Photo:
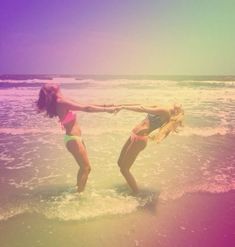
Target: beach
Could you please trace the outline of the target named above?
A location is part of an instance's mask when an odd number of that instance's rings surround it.
[[[80,246],[84,247],[101,246],[128,247],[136,246],[151,247],[226,246],[235,246],[235,158],[234,154],[235,114],[235,78],[229,77],[172,78],[143,77],[138,78],[92,77],[56,76],[48,75],[39,77],[25,76],[0,78],[0,212],[0,247],[35,246]],[[133,196],[120,173],[117,162],[120,151],[134,126],[145,118],[145,114],[122,111],[117,114],[77,112],[77,120],[81,127],[83,138],[87,148],[92,170],[84,193],[80,194],[75,193],[76,174],[78,167],[72,156],[67,151],[63,142],[63,132],[57,118],[50,119],[36,112],[35,104],[41,85],[45,82],[59,83],[64,94],[82,103],[101,104],[139,103],[148,105],[159,104],[167,105],[177,102],[181,103],[185,111],[184,127],[177,133],[172,134],[159,144],[149,142],[147,147],[140,155],[131,169],[140,187],[141,193],[137,196]]]
[[[27,214],[15,217],[7,222],[1,222],[0,227],[1,232],[0,239],[2,247],[15,246],[73,246],[90,247],[109,246],[111,245],[115,247],[122,246],[141,246],[150,247],[161,246],[165,247],[176,246],[212,246],[216,247],[225,246],[234,246],[235,240],[234,202],[235,196],[234,192],[218,195],[205,194],[187,195],[175,201],[162,204],[156,201],[140,209],[136,213],[129,215],[107,217],[103,217],[79,222],[75,221],[63,222],[65,221],[46,220],[37,215]]]

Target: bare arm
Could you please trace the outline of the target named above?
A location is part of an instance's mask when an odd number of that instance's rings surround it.
[[[141,104],[134,104],[130,103],[128,104],[91,104],[95,106],[106,107],[113,107],[128,106],[136,106]]]
[[[143,112],[156,115],[159,114],[169,114],[169,112],[167,108],[153,107],[144,106],[140,105],[136,105],[138,106],[123,106],[122,109],[138,112]]]
[[[118,105],[113,104],[91,104],[91,105],[99,107],[114,107]]]
[[[130,103],[126,103],[128,104],[120,104],[115,106],[144,106],[142,104],[134,103],[136,104]],[[149,106],[146,105],[145,107],[159,107],[156,105],[149,105],[151,106],[147,105]]]
[[[128,103],[124,104],[91,104],[95,106],[106,107],[115,107],[130,106],[141,106],[141,104],[136,103],[132,104],[134,103]],[[150,105],[152,106],[147,106],[150,107],[157,107],[157,105]]]
[[[72,100],[64,99],[60,99],[57,103],[64,107],[68,110],[78,111],[91,112],[107,112],[112,113],[116,111],[117,109],[114,107],[108,107],[92,105],[81,104],[76,102]]]

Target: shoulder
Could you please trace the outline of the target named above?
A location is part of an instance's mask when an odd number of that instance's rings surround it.
[[[162,115],[161,113],[163,120],[164,118],[164,121],[168,122],[170,120],[171,116],[170,111],[167,109],[163,109],[162,111]]]
[[[58,107],[63,109],[64,108],[68,108],[69,104],[69,102],[66,98],[58,97],[56,101]]]
[[[170,117],[170,112],[168,108],[161,107],[157,107],[155,111],[156,116],[157,115],[160,115],[166,117]]]
[[[66,100],[64,97],[57,97],[56,102],[59,104],[61,104],[67,101]]]
[[[57,104],[60,105],[69,105],[75,103],[71,100],[63,97],[58,97],[57,100]]]

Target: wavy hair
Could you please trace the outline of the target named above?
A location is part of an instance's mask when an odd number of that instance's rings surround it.
[[[175,115],[170,117],[169,121],[164,124],[158,131],[155,131],[149,135],[149,139],[158,143],[159,143],[168,136],[171,132],[175,132],[178,133],[178,127],[182,127],[183,126],[182,122],[183,124],[184,113],[183,109],[179,108],[177,114]]]
[[[46,115],[51,118],[57,116],[56,107],[57,96],[55,91],[53,87],[49,84],[44,84],[40,90],[39,95],[38,101],[37,99],[36,104],[39,113],[44,112],[46,112]]]

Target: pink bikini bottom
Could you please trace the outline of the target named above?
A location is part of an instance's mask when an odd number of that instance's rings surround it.
[[[149,136],[146,136],[138,135],[133,132],[131,132],[131,137],[130,135],[131,139],[132,142],[137,141],[147,141],[148,137]]]

